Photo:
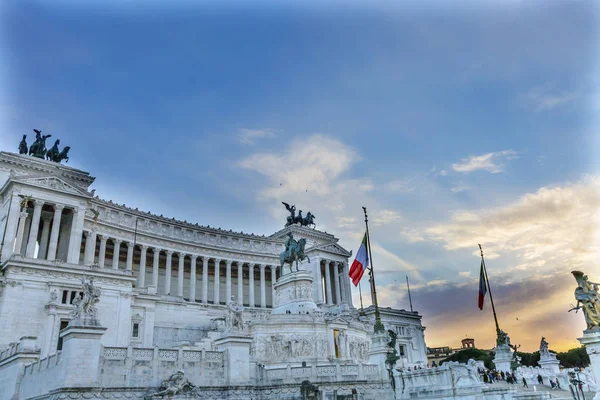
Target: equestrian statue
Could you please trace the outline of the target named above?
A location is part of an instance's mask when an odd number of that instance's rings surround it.
[[[290,206],[288,203],[282,202],[290,213],[290,216],[287,217],[287,221],[285,227],[298,223],[302,226],[311,226],[316,227],[316,224],[314,222],[315,216],[309,211],[306,217],[302,217],[302,210],[299,210],[298,215],[295,213],[296,209],[295,205]]]
[[[285,250],[280,253],[280,270],[283,276],[283,268],[284,264],[289,264],[290,272],[292,274],[292,268],[294,261],[296,264],[296,271],[299,271],[298,263],[304,261],[302,260],[307,259],[310,264],[310,260],[308,256],[304,254],[305,247],[306,243],[306,239],[303,238],[297,241],[293,238],[293,234],[290,232],[288,232],[288,238],[285,244]]]

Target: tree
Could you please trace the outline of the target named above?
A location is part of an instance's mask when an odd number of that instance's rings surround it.
[[[488,353],[484,351],[474,348],[469,348],[457,352],[441,361],[440,364],[441,365],[445,362],[452,361],[456,361],[462,363],[466,363],[469,359],[473,359],[477,361],[484,361],[485,367],[489,369],[493,369],[492,356]]]
[[[578,367],[583,368],[587,367],[590,363],[589,355],[587,353],[585,349],[585,345],[580,347],[571,349],[565,352],[557,353],[557,358],[560,362],[563,367],[567,368],[571,368]]]
[[[531,353],[521,352],[517,352],[517,354],[521,359],[521,364],[524,366],[538,366],[538,363],[540,359],[540,355],[539,351],[538,351]]]

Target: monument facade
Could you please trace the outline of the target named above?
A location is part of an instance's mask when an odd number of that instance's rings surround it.
[[[89,187],[96,180],[89,173],[61,164],[59,141],[49,150],[45,148],[45,138],[38,132],[33,152],[24,142],[19,145],[20,154],[0,152],[0,232],[2,236],[0,258],[0,398],[50,398],[51,391],[95,390],[138,398],[185,395],[206,398],[232,398],[232,387],[242,391],[238,398],[299,398],[301,392],[313,388],[323,395],[336,392],[337,397],[356,394],[361,399],[394,397],[384,365],[374,361],[371,347],[374,315],[370,308],[361,313],[353,305],[347,264],[352,254],[341,246],[334,235],[319,231],[313,213],[296,214],[296,205],[285,204],[291,214],[283,229],[268,236],[228,231],[164,217],[99,198]],[[381,317],[386,329],[396,333],[397,369],[427,365],[421,316],[414,312],[381,308]]]

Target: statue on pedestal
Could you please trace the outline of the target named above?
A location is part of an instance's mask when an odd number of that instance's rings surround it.
[[[280,270],[283,276],[283,265],[287,263],[290,265],[290,274],[292,271],[292,266],[295,261],[296,265],[296,270],[299,271],[298,263],[304,261],[302,260],[307,259],[310,264],[310,260],[308,256],[304,254],[304,251],[306,243],[306,239],[303,238],[297,241],[293,238],[293,234],[290,232],[288,232],[288,238],[285,244],[286,247],[284,251],[280,253]]]
[[[244,327],[243,317],[243,313],[244,309],[243,305],[234,301],[234,296],[231,296],[231,300],[227,304],[229,314],[225,322],[227,328],[233,331],[242,331]]]
[[[99,302],[100,291],[99,288],[95,287],[93,281],[93,276],[87,281],[85,277],[82,278],[83,296],[76,297],[72,302],[75,307],[71,315],[72,319],[87,318],[96,318],[97,314],[97,310],[95,304]]]
[[[548,347],[548,343],[545,339],[545,337],[542,337],[539,349],[540,357],[549,357],[550,355],[549,349]]]
[[[582,309],[587,325],[587,330],[600,329],[600,295],[598,291],[598,287],[600,284],[591,282],[588,279],[587,275],[580,271],[571,271],[578,284],[574,294],[577,301],[577,304],[568,311],[570,311]]]

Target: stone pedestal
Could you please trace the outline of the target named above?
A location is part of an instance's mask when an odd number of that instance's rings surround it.
[[[495,357],[493,361],[496,370],[500,372],[500,371],[509,372],[511,371],[511,363],[513,359],[513,353],[510,347],[506,344],[501,344],[503,345],[498,345],[495,349]]]
[[[560,373],[560,362],[556,359],[556,355],[552,353],[549,354],[551,355],[542,357],[538,363],[538,365],[549,373],[549,374],[556,375]]]
[[[63,372],[65,376],[61,387],[90,387],[98,385],[99,371],[99,363],[102,349],[101,342],[101,338],[107,328],[100,326],[95,319],[79,319],[70,321],[68,326],[59,333],[63,340],[62,361],[66,367]]]
[[[389,348],[387,344],[390,339],[388,333],[384,331],[385,332],[374,333],[371,338],[371,345],[369,351],[369,364],[375,364],[379,366],[381,378],[383,380],[389,379],[388,373],[386,367],[386,361]]]
[[[227,353],[226,378],[226,385],[248,385],[250,378],[250,346],[252,342],[252,338],[246,335],[232,333],[214,341],[219,351],[223,351]]]
[[[578,339],[585,347],[590,359],[590,367],[592,371],[594,379],[597,385],[600,386],[600,329],[595,329],[584,331],[583,337]],[[600,400],[600,391],[598,391],[593,399],[594,400]]]
[[[312,272],[302,270],[284,275],[278,279],[274,286],[275,296],[274,303],[274,307],[272,311],[272,315],[285,314],[311,314],[318,309],[312,297],[313,286],[312,283],[313,281]]]

